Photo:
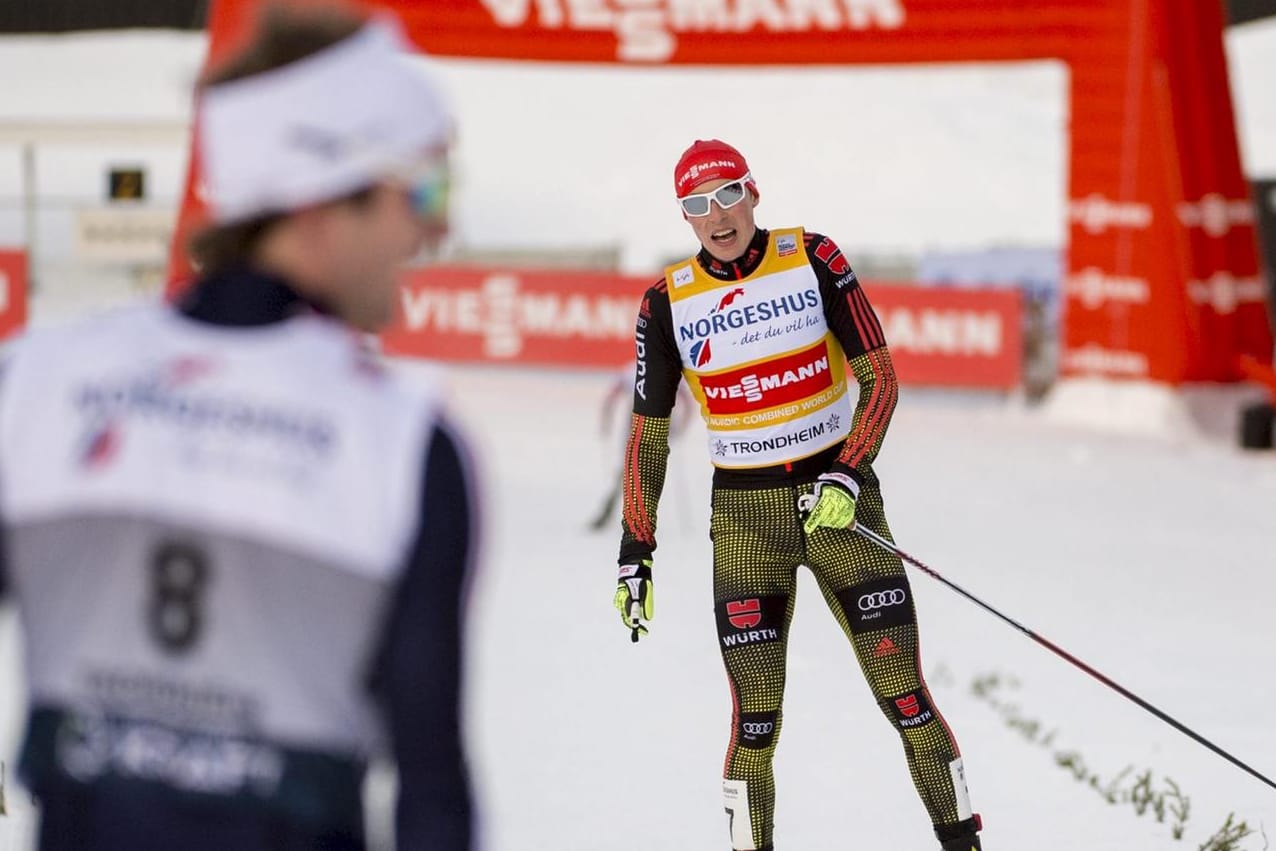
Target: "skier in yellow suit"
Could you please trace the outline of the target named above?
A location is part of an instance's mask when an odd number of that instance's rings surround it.
[[[764,230],[754,224],[759,191],[742,154],[730,145],[714,140],[694,142],[675,167],[675,194],[702,248],[697,255],[670,267],[643,298],[637,320],[634,404],[623,478],[623,525],[615,603],[636,642],[654,613],[652,570],[657,510],[667,468],[669,422],[680,380],[685,379],[705,418],[714,473],[712,497],[713,583],[717,633],[735,708],[722,781],[735,851],[773,851],[774,783],[772,763],[781,727],[787,644],[799,565],[807,565],[851,643],[881,710],[900,737],[912,777],[943,851],[980,851],[980,818],[971,811],[960,750],[921,676],[914,600],[901,561],[849,530],[856,522],[890,538],[879,483],[872,466],[895,408],[898,387],[880,324],[846,258],[830,238],[798,228]],[[858,392],[852,407],[847,361]]]

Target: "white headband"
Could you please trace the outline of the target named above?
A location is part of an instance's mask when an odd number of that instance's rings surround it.
[[[418,160],[430,149],[445,145],[452,125],[442,97],[412,52],[395,18],[379,15],[350,37],[307,58],[261,74],[206,87],[200,103],[199,146],[211,218],[215,223],[226,224],[329,200],[360,189],[392,171]]]

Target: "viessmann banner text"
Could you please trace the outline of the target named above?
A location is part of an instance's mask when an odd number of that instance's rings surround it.
[[[600,273],[440,267],[408,273],[402,289],[400,319],[381,338],[388,354],[458,361],[590,368],[617,367],[633,359],[635,320],[640,299],[654,279]],[[932,385],[1009,388],[1019,383],[1021,365],[1020,295],[1016,292],[1000,290],[957,290],[869,283],[865,287],[879,315],[901,382]]]

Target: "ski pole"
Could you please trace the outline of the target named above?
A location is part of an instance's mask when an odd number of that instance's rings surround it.
[[[640,617],[642,611],[640,602],[635,600],[630,605],[628,616],[631,629],[631,643],[639,643],[641,622]]]
[[[879,547],[896,555],[903,561],[913,566],[979,606],[1039,644],[1075,666],[1158,718],[1248,773],[1270,787],[1276,789],[1276,783],[1256,770],[1087,664],[1017,621],[1009,617],[920,561],[906,553],[886,539],[862,525],[856,523],[851,529]]]

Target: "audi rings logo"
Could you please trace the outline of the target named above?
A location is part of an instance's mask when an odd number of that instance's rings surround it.
[[[774,726],[773,722],[747,722],[742,725],[743,732],[749,735],[765,735],[770,734],[773,730]]]
[[[866,612],[897,605],[903,604],[907,598],[905,591],[900,588],[896,588],[862,595],[858,601],[858,607],[861,611]]]

